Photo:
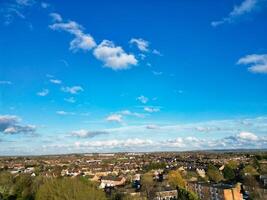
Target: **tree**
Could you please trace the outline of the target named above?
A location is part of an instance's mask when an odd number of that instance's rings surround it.
[[[99,190],[88,183],[77,178],[65,178],[57,179],[59,178],[55,179],[47,179],[43,185],[41,185],[37,192],[36,196],[36,200],[105,200],[106,198],[104,192]]]
[[[267,199],[264,197],[266,197],[264,193],[264,190],[260,188],[260,186],[258,182],[254,176],[249,175],[245,177],[244,176],[244,180],[243,182],[245,189],[249,191],[250,197],[251,199],[256,200]]]
[[[186,190],[187,189],[182,188],[178,188],[177,190],[178,194],[178,199],[181,200],[200,200],[198,196],[194,193]]]
[[[178,187],[185,188],[186,184],[186,183],[182,177],[179,171],[177,170],[175,171],[170,171],[168,175],[168,181],[170,185],[174,187]]]
[[[149,199],[153,199],[153,198],[155,195],[155,183],[153,179],[153,174],[149,172],[147,173],[145,173],[142,177],[141,181],[142,189],[145,193],[146,197]]]
[[[218,168],[213,165],[209,165],[208,167],[207,174],[210,180],[216,183],[217,183],[223,180],[223,176],[222,175],[218,169]]]
[[[246,165],[242,171],[243,175],[250,175],[254,176],[259,174],[256,169],[252,166],[251,165],[247,165],[247,167]]]
[[[235,160],[231,160],[227,163],[228,167],[229,167],[234,170],[236,170],[238,168],[238,164]]]
[[[33,178],[28,174],[22,174],[18,176],[15,179],[14,191],[16,196],[18,200],[33,200],[34,198],[33,194],[32,189]]]
[[[231,166],[227,165],[226,164],[223,170],[223,175],[226,180],[230,180],[230,181],[235,179],[235,173]]]
[[[0,175],[0,193],[3,199],[5,199],[13,192],[11,191],[14,183],[14,180],[12,174],[11,174],[7,172],[1,172]]]

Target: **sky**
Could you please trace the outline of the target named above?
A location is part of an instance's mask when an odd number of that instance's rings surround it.
[[[201,1],[185,0],[176,1],[172,0],[112,0],[85,1],[79,0],[62,1],[54,0],[0,0],[0,155],[28,155],[97,152],[179,151],[213,149],[252,149],[267,148],[267,0],[229,0],[219,1],[205,0]]]

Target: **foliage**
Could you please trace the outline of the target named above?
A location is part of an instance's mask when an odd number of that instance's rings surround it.
[[[194,171],[187,171],[187,172],[184,177],[186,178],[184,179],[198,178],[199,175]]]
[[[243,175],[247,175],[246,174],[254,176],[259,174],[258,173],[256,169],[251,165],[247,165],[247,167],[246,165],[242,171]]]
[[[88,182],[88,183],[77,178],[63,178],[61,179],[50,179],[46,180],[44,184],[40,186],[39,190],[37,192],[36,196],[36,200],[106,200],[105,195],[102,191],[98,190],[94,187]]]
[[[212,181],[216,183],[217,183],[223,180],[223,176],[222,175],[218,169],[218,168],[213,165],[209,165],[208,167],[207,174],[211,182]]]
[[[238,163],[234,160],[230,160],[227,164],[227,166],[231,168],[232,170],[236,170],[238,167]]]
[[[244,181],[243,181],[245,189],[249,191],[250,197],[250,198],[254,200],[258,200],[265,199],[264,196],[266,197],[264,193],[264,190],[260,188],[260,186],[258,182],[254,176],[249,175],[245,177],[244,176]]]
[[[223,175],[226,180],[230,180],[230,181],[235,179],[235,173],[232,167],[227,164],[227,166],[226,164],[223,170]]]
[[[200,200],[198,196],[194,193],[186,190],[187,189],[181,188],[177,188],[178,195],[178,199],[181,200]]]
[[[153,179],[153,174],[149,172],[147,173],[145,173],[142,177],[141,183],[142,187],[142,189],[145,193],[145,196],[149,199],[153,199],[153,198],[155,195],[155,183]]]
[[[145,170],[148,171],[154,170],[157,169],[164,169],[166,167],[166,163],[162,162],[153,162],[149,164],[144,167]]]
[[[11,194],[11,190],[14,183],[14,180],[12,174],[11,174],[7,172],[1,172],[0,175],[0,194],[2,194],[2,198],[5,199],[7,199]]]
[[[175,171],[170,171],[168,175],[168,181],[171,186],[175,187],[179,186],[177,187],[185,188],[186,184],[186,183],[182,177],[179,171],[177,170]]]

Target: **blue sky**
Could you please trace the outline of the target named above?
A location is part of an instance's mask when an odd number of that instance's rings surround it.
[[[0,155],[27,154],[40,154],[82,152],[153,151],[243,148],[267,148],[267,35],[267,0],[184,1],[100,0],[95,2],[73,1],[52,1],[22,0],[1,0],[0,5]]]

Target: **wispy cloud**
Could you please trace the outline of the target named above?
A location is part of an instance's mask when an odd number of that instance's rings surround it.
[[[119,111],[118,113],[126,116],[132,116],[140,118],[142,118],[146,115],[145,114],[134,112],[133,112],[129,110],[121,110],[123,111]]]
[[[65,101],[69,103],[75,103],[76,101],[77,100],[73,97],[68,97],[70,98],[64,98]]]
[[[141,38],[133,38],[130,40],[130,44],[132,44],[136,45],[139,50],[144,52],[148,52],[149,50],[149,42]]]
[[[151,106],[146,106],[145,108],[144,106],[144,111],[151,113],[158,112],[160,111],[160,108],[159,107]]]
[[[49,90],[48,89],[44,89],[36,94],[39,96],[47,96],[49,94]]]
[[[72,130],[71,135],[74,136],[81,138],[91,138],[95,137],[99,135],[102,135],[109,134],[108,132],[104,131],[89,131],[84,129],[80,129],[80,130],[73,131]]]
[[[157,71],[152,71],[153,75],[158,76],[162,75],[164,73]]]
[[[254,9],[255,11],[256,6],[259,4],[260,0],[244,0],[240,5],[236,6],[234,6],[233,10],[230,12],[228,16],[220,20],[211,22],[211,25],[214,27],[221,25],[225,23],[231,23],[237,18],[245,14],[252,12]]]
[[[11,85],[13,83],[11,81],[1,80],[0,83],[0,85]]]
[[[17,4],[24,6],[30,6],[34,4],[35,2],[35,0],[16,0]]]
[[[7,2],[2,4],[0,9],[0,13],[3,14],[3,21],[5,25],[9,25],[10,24],[16,19],[26,19],[26,17],[24,14],[24,10],[28,7],[34,6],[35,2],[34,0],[16,0],[14,1],[7,1]]]
[[[73,115],[76,113],[63,111],[62,110],[61,111],[57,111],[56,114],[65,116],[68,115]]]
[[[267,72],[267,54],[250,54],[252,55],[248,55],[239,59],[237,63],[238,64],[247,65],[251,65],[248,68],[249,71],[253,73],[261,73],[266,74]]]
[[[56,22],[62,22],[63,20],[60,14],[56,13],[51,13],[49,14],[53,21]]]
[[[54,84],[61,84],[63,82],[61,80],[55,79],[50,79],[50,82]]]
[[[50,14],[55,23],[49,26],[51,28],[49,29],[60,31],[65,31],[73,35],[75,37],[74,38],[70,43],[70,50],[74,51],[75,52],[79,50],[82,50],[87,51],[91,49],[96,46],[96,44],[93,37],[90,34],[84,33],[84,29],[81,25],[74,21],[63,22],[63,20],[61,16],[57,13],[52,13]]]
[[[144,104],[145,104],[150,100],[148,98],[142,95],[138,97],[137,96],[137,100]]]
[[[159,50],[155,49],[154,50],[153,48],[152,53],[159,56],[163,56],[161,52]]]
[[[72,94],[77,94],[85,90],[80,86],[73,86],[71,87],[63,87],[60,89],[64,92]]]
[[[107,122],[108,121],[111,122],[116,122],[121,123],[122,121],[123,116],[120,114],[112,114],[106,117]]]
[[[41,7],[45,9],[51,6],[50,5],[50,4],[46,2],[41,2]]]

